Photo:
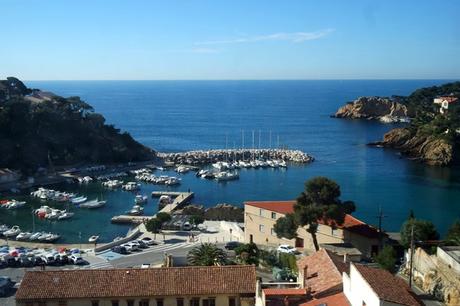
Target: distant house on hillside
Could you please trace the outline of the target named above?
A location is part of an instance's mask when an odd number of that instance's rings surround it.
[[[434,104],[438,104],[440,107],[439,111],[442,114],[446,113],[451,105],[455,104],[458,102],[458,98],[453,96],[441,96],[434,99]]]

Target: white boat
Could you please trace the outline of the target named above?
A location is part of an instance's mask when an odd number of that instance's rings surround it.
[[[42,236],[43,234],[44,236],[44,232],[36,232],[32,234],[29,238],[29,240],[33,241],[38,240],[38,238]]]
[[[122,186],[122,189],[128,191],[132,191],[139,190],[140,188],[140,184],[136,182],[129,182]]]
[[[64,220],[72,218],[74,215],[74,213],[72,212],[62,211],[62,212],[58,217],[57,219],[60,220]]]
[[[88,208],[92,209],[95,208],[99,208],[105,205],[106,203],[106,201],[100,201],[96,199],[91,201],[90,201],[80,204],[79,207],[84,208]]]
[[[99,238],[99,236],[98,235],[94,235],[90,237],[89,236],[88,242],[93,243],[95,243]]]
[[[135,204],[143,204],[147,203],[148,199],[148,197],[144,195],[136,195],[134,200]]]
[[[13,199],[13,200],[8,201],[4,206],[5,207],[8,209],[14,209],[22,207],[27,203],[24,201],[18,201]]]
[[[80,197],[74,198],[70,201],[74,204],[79,204],[84,202],[87,201],[87,197],[82,196]]]
[[[2,234],[6,231],[10,229],[7,225],[4,224],[0,226],[0,233]]]
[[[178,185],[181,183],[181,179],[175,177],[171,177],[164,183],[169,186]]]
[[[180,166],[176,168],[175,171],[182,174],[185,173],[189,172],[190,170],[191,169],[185,166]]]
[[[19,227],[19,226],[16,225],[14,226],[10,229],[4,232],[3,235],[6,237],[14,237],[18,235],[21,231]]]
[[[212,166],[213,167],[221,171],[224,170],[228,169],[229,168],[229,164],[225,162],[215,162],[217,163],[213,163]]]
[[[224,172],[220,172],[215,175],[215,179],[218,181],[225,181],[234,180],[239,178],[239,174],[235,172],[234,173],[230,172],[222,171]]]
[[[29,232],[23,232],[19,233],[16,237],[16,240],[27,240],[31,238],[29,237],[31,237],[33,233]]]
[[[131,210],[126,213],[129,215],[135,216],[142,215],[144,211],[144,208],[138,205],[135,205]]]

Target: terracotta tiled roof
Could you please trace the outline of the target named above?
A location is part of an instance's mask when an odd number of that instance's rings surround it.
[[[56,299],[122,297],[139,297],[187,295],[248,294],[255,294],[256,274],[254,266],[224,266],[220,267],[186,267],[164,268],[136,269],[78,270],[38,271],[27,271],[16,294],[16,300]]]
[[[302,296],[306,295],[306,289],[296,288],[267,288],[262,290],[266,296],[296,296],[300,295]]]
[[[373,227],[367,224],[348,214],[344,217],[344,223],[340,225],[335,225],[337,228],[346,229],[357,234],[365,236],[369,238],[378,238],[378,231]],[[251,201],[249,202],[245,202],[245,205],[253,206],[282,214],[294,213],[294,206],[297,201]],[[320,221],[321,224],[326,224],[327,222]],[[333,225],[330,221],[327,225]]]
[[[344,263],[342,257],[333,254],[324,249],[321,249],[314,254],[305,257],[297,261],[297,264],[299,271],[303,271],[307,266],[307,272],[305,276],[305,288],[311,287],[311,293],[314,297],[323,294],[342,290],[342,272],[348,272],[349,267],[349,263]]]
[[[300,304],[299,306],[317,306],[321,305],[334,306],[350,306],[350,304],[348,300],[345,295],[341,292],[342,293],[339,293],[322,298],[318,299],[315,299],[305,303]]]
[[[411,291],[407,284],[400,278],[393,275],[387,271],[382,269],[374,268],[358,264],[354,264],[355,267],[369,285],[378,296],[382,300],[402,305],[411,306],[419,306],[423,305]]]
[[[283,214],[293,213],[294,211],[294,205],[297,201],[252,201],[246,202],[243,204],[256,207]]]

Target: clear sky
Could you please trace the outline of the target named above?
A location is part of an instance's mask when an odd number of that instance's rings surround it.
[[[144,0],[80,0],[76,1],[48,0],[0,0],[0,26],[2,30],[0,49],[0,77],[15,76],[25,80],[75,80],[210,79],[325,79],[460,78],[460,0],[446,0],[326,1],[213,0],[206,1]]]

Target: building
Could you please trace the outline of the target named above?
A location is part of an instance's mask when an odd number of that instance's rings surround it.
[[[21,306],[182,306],[250,306],[255,304],[256,288],[256,271],[254,266],[214,266],[212,267],[187,267],[165,268],[131,269],[29,271],[27,271],[16,294],[16,305]]]
[[[297,234],[297,238],[290,240],[282,238],[278,238],[274,230],[274,226],[277,220],[289,213],[293,213],[295,201],[260,201],[256,202],[245,202],[244,210],[245,228],[245,241],[263,245],[271,245],[276,246],[280,244],[288,244],[296,247],[300,249],[315,250],[314,245],[310,234],[303,228],[299,228]],[[350,215],[346,215],[343,225],[333,225],[320,222],[317,232],[317,239],[319,244],[341,244],[346,243],[352,245],[361,252],[364,257],[368,257],[378,252],[380,234],[378,230],[372,227]]]
[[[438,104],[440,107],[440,113],[443,114],[447,112],[450,106],[457,103],[458,99],[457,97],[451,96],[442,96],[434,99],[434,104]]]
[[[7,168],[3,168],[1,169],[0,170],[0,184],[12,183],[17,181],[20,179],[20,175],[18,173]]]
[[[368,266],[351,263],[349,273],[343,272],[343,291],[351,306],[421,306],[423,305],[402,279],[393,275],[385,270],[374,268]]]
[[[455,272],[453,273],[458,273],[459,276],[460,274],[460,246],[438,246],[437,249],[436,255],[438,259],[439,260],[440,260],[451,269]]]

